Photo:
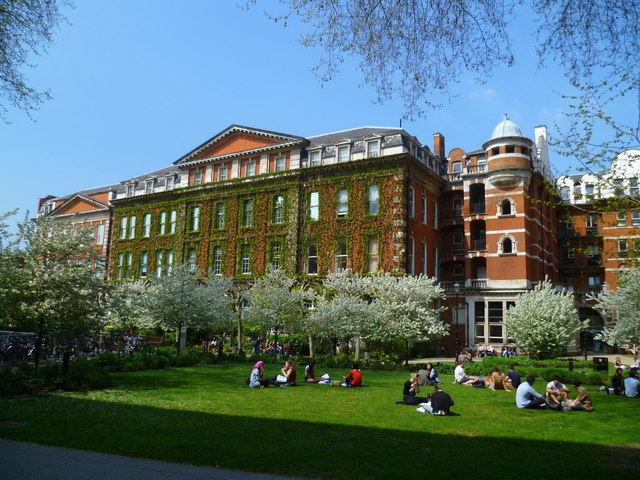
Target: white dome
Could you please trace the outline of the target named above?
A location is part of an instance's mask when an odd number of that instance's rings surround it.
[[[506,137],[523,137],[522,131],[518,125],[508,119],[508,117],[505,113],[505,119],[494,128],[492,135],[490,140]]]

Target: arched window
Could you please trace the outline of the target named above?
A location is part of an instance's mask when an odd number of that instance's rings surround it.
[[[511,238],[507,237],[503,240],[502,245],[502,253],[504,254],[508,254],[513,253],[513,243]]]
[[[512,213],[512,208],[511,201],[508,199],[504,199],[501,203],[501,214],[504,215],[511,215]]]

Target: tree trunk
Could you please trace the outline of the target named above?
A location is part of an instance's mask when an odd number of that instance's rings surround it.
[[[406,339],[406,352],[405,365],[409,365],[409,361],[410,347],[409,339]]]
[[[360,357],[361,344],[359,335],[354,338],[355,348],[355,354],[354,359],[355,361],[359,361]]]
[[[177,328],[176,338],[177,344],[177,355],[180,356],[181,350],[181,332],[182,328],[180,324]]]
[[[38,329],[36,338],[36,342],[34,356],[34,368],[33,377],[37,378],[38,374],[42,348],[42,340],[44,328],[44,316],[41,315],[38,321]]]
[[[237,314],[237,336],[238,352],[243,352],[243,339],[242,330],[243,332],[242,313],[241,309],[238,305]]]
[[[309,354],[310,358],[313,358],[314,356],[314,346],[313,337],[310,333],[308,336],[309,350]]]

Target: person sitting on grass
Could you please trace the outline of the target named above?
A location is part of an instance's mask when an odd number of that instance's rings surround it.
[[[592,403],[590,395],[586,389],[582,387],[580,382],[576,380],[572,383],[578,394],[575,400],[570,400],[568,403],[571,410],[582,411],[592,411]]]
[[[428,377],[427,385],[433,386],[434,385],[441,383],[441,381],[439,377],[437,372],[431,363],[428,363],[426,367],[428,372],[429,372]]]
[[[417,411],[434,415],[442,416],[451,414],[450,408],[455,405],[450,395],[445,392],[437,385],[434,388],[434,393],[430,397],[430,401],[421,404]]]
[[[354,387],[362,387],[362,373],[357,362],[352,364],[352,370],[344,377],[345,381],[341,386]]]
[[[252,388],[264,388],[270,385],[276,386],[284,389],[283,385],[279,384],[276,376],[265,379],[262,378],[264,371],[264,361],[258,361],[254,366],[251,372],[249,379],[249,386]]]
[[[296,369],[292,360],[287,360],[284,366],[281,370],[282,372],[282,376],[286,378],[286,384],[290,386],[296,386],[296,380],[297,374]]]
[[[420,391],[420,378],[417,373],[413,373],[408,380],[404,383],[403,392],[403,401],[399,403],[410,405],[416,405],[430,401],[425,397],[417,397],[417,395]]]
[[[424,364],[422,364],[420,369],[417,373],[419,377],[419,385],[422,386],[428,386],[429,376],[428,366]]]
[[[324,381],[325,380],[321,377],[315,377],[315,368],[316,364],[317,364],[315,360],[311,360],[307,366],[305,368],[305,382],[308,383],[320,383]]]
[[[546,396],[549,407],[557,410],[561,409],[562,403],[567,401],[568,397],[569,390],[560,380],[559,376],[555,375],[552,380],[552,381],[547,384],[546,389]]]
[[[629,376],[624,381],[624,388],[625,396],[632,398],[639,398],[640,383],[640,379],[639,379],[637,374],[637,370],[632,368],[629,372]]]
[[[521,377],[519,373],[514,369],[513,365],[508,365],[507,379],[505,380],[505,384],[514,388],[518,388],[521,383]]]
[[[494,370],[490,376],[486,377],[485,382],[485,386],[489,388],[493,391],[495,391],[498,389],[502,389],[508,392],[512,391],[508,388],[507,381],[508,377],[501,371],[500,367],[496,365],[492,368]]]
[[[611,385],[614,391],[614,394],[620,395],[624,395],[624,380],[622,376],[622,368],[617,368],[614,375],[611,380]]]
[[[533,388],[533,385],[535,381],[535,377],[530,375],[526,377],[526,381],[520,384],[516,391],[516,407],[524,409],[531,409],[546,408],[544,397]]]
[[[471,386],[480,379],[477,377],[471,377],[467,376],[464,370],[464,362],[459,362],[454,371],[454,383],[458,383],[464,385]]]

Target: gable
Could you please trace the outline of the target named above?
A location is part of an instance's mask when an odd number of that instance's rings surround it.
[[[280,143],[273,139],[261,137],[257,137],[245,134],[236,134],[217,143],[210,148],[205,150],[194,158],[194,160],[240,152],[270,146]]]
[[[108,206],[99,202],[88,199],[85,197],[77,196],[71,199],[67,202],[59,207],[60,208],[55,211],[55,215],[60,215],[78,213],[82,212],[89,211],[106,208]]]

